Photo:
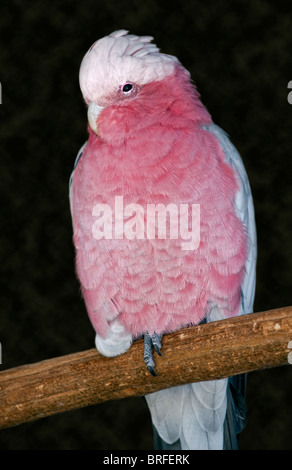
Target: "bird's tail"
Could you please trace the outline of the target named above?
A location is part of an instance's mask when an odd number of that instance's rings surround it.
[[[244,428],[246,424],[246,405],[245,401],[246,389],[246,384],[247,374],[241,374],[236,376],[235,376],[228,379],[227,397],[227,407],[224,425],[224,450],[238,450],[238,436]]]
[[[153,423],[154,449],[159,450],[174,450],[217,449],[234,450],[238,448],[237,436],[245,426],[245,390],[246,378],[244,374],[227,379],[184,385],[153,393],[145,397],[151,413]]]

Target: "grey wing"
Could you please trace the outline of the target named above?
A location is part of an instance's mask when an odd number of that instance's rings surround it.
[[[74,167],[69,180],[69,197],[71,216],[72,214],[72,206],[73,208],[72,201],[72,189],[74,174],[74,172],[81,157],[83,153],[84,149],[87,144],[87,141],[86,141],[79,150],[77,154],[77,156],[74,163]]]
[[[228,135],[218,126],[212,123],[211,125],[202,128],[212,133],[219,141],[224,152],[226,160],[234,169],[239,183],[239,189],[236,195],[235,204],[235,208],[238,216],[242,221],[247,230],[248,238],[248,254],[245,266],[246,272],[241,290],[242,297],[240,314],[252,313],[255,293],[256,277],[257,243],[256,229],[253,200],[250,185],[244,165],[238,152],[234,146],[230,141]]]

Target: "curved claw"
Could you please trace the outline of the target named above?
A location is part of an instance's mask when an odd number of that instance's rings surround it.
[[[151,336],[150,337],[149,333],[145,333],[144,338],[144,360],[147,367],[149,371],[154,377],[157,376],[154,369],[155,364],[153,358],[153,353],[152,348],[154,348],[157,353],[157,354],[161,356],[160,347],[161,349],[161,341],[162,335],[159,335],[155,333]]]

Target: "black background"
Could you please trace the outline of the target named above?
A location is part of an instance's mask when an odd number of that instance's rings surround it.
[[[77,152],[86,139],[86,111],[79,88],[78,79],[79,66],[83,56],[94,41],[118,29],[126,29],[135,34],[152,35],[162,51],[176,55],[190,72],[212,117],[229,135],[243,157],[253,191],[257,222],[259,250],[255,312],[291,305],[291,173],[292,107],[288,102],[288,83],[292,78],[292,25],[291,2],[255,0],[251,1],[140,1],[86,0],[38,1],[2,0],[0,23],[0,80],[2,84],[2,103],[0,107],[1,177],[1,296],[0,341],[2,345],[2,359],[1,370],[91,348],[94,344],[94,334],[86,313],[75,275],[71,222],[68,199],[68,181]],[[150,418],[143,399],[135,398],[115,401],[54,416],[6,430],[0,431],[0,450],[38,449],[152,449],[152,435]],[[248,379],[248,426],[241,436],[240,449],[291,449],[292,401],[291,368],[285,367],[251,373]]]

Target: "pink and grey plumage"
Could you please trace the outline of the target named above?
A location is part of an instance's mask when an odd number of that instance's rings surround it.
[[[189,325],[252,312],[255,287],[256,237],[252,196],[242,160],[224,132],[212,122],[211,116],[201,102],[198,92],[190,80],[190,75],[175,57],[160,53],[149,36],[139,37],[121,29],[94,43],[85,56],[80,67],[80,87],[88,108],[89,138],[79,153],[71,179],[70,198],[76,253],[76,267],[89,317],[96,332],[96,347],[103,355],[112,356],[124,353],[138,336],[145,336],[147,366],[153,373],[154,363],[149,348],[153,343],[159,352],[159,339],[165,334]],[[176,387],[146,396],[157,438],[163,448],[226,448],[228,411],[233,406],[230,383],[226,379]],[[115,196],[123,196],[124,204],[136,203],[145,208],[149,204],[200,204],[200,243],[196,249],[182,249],[183,238],[149,239],[94,239],[92,232],[94,221],[93,209],[96,204],[106,204],[114,208]]]

